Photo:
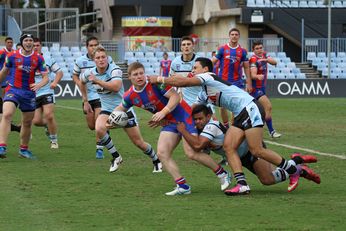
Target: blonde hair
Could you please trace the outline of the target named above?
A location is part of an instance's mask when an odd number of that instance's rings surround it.
[[[133,62],[135,63],[131,63],[128,67],[128,75],[130,76],[132,72],[140,68],[144,68],[142,69],[145,70],[144,65],[139,62]]]
[[[103,52],[107,53],[105,48],[101,45],[98,45],[98,47],[97,45],[93,51],[92,56],[93,54],[93,58],[95,56],[96,52]]]

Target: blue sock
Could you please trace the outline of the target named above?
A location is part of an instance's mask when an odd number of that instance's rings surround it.
[[[270,134],[274,131],[272,123],[272,118],[268,118],[270,119],[266,119],[266,124],[268,128]]]

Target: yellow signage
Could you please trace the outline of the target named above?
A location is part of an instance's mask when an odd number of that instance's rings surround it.
[[[172,17],[157,17],[153,16],[151,17],[122,17],[122,27],[172,27],[173,25]]]

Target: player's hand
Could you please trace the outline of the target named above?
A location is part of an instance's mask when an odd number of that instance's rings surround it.
[[[30,84],[30,89],[35,92],[41,87],[37,84],[35,83],[31,83],[33,84]]]
[[[186,125],[184,123],[180,122],[178,122],[177,126],[177,130],[180,132],[182,132],[186,130]]]
[[[163,119],[166,115],[164,112],[160,111],[156,113],[152,116],[151,120],[155,122],[157,122]]]
[[[84,102],[83,105],[83,109],[84,113],[88,114],[89,113],[93,113],[93,110],[90,104],[88,103],[90,102]]]
[[[252,90],[252,85],[250,84],[246,84],[246,89],[245,87],[246,92],[251,93],[253,89]]]
[[[261,75],[257,75],[257,79],[259,80],[263,80],[264,79],[264,75],[262,73]]]
[[[161,126],[161,121],[155,121],[151,120],[148,122],[148,126],[152,128],[155,128]]]
[[[57,83],[53,82],[50,84],[50,89],[55,89],[57,85]]]
[[[97,83],[98,81],[98,80],[93,73],[94,72],[91,72],[89,78],[88,76],[89,81],[91,81],[93,83]]]

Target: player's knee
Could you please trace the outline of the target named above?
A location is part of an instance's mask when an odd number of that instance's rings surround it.
[[[266,176],[260,176],[262,177],[258,177],[261,183],[262,184],[268,186],[273,184],[274,182],[272,178],[274,177]]]
[[[265,153],[265,149],[261,146],[253,148],[251,148],[250,151],[251,152],[253,156],[263,159],[264,154],[265,155],[264,151]]]

